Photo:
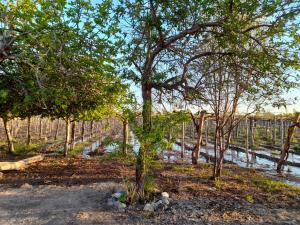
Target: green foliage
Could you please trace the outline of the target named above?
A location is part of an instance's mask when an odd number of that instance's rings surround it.
[[[291,189],[291,191],[294,191],[300,193],[300,189],[287,184],[281,181],[277,181],[269,178],[260,176],[260,177],[255,178],[253,181],[257,186],[261,188],[270,193],[274,193],[282,191],[284,189]]]
[[[194,167],[190,165],[174,165],[173,168],[175,171],[182,172],[190,172],[194,171]]]
[[[153,198],[154,192],[156,188],[156,186],[155,179],[151,176],[146,176],[144,182],[145,199],[151,200]]]
[[[246,195],[245,198],[246,201],[250,203],[253,203],[254,202],[253,197],[252,195]]]
[[[216,179],[215,177],[213,184],[214,182],[214,187],[218,189],[221,189],[222,185],[222,181],[221,178],[217,177]]]
[[[14,154],[17,155],[31,155],[36,153],[36,152],[41,146],[37,144],[33,144],[27,145],[16,142],[14,143],[15,149],[15,150]]]

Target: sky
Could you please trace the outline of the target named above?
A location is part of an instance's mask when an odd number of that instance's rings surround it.
[[[264,107],[265,111],[271,112],[277,114],[282,113],[286,113],[298,111],[300,112],[300,87],[296,88],[298,89],[291,90],[283,95],[284,98],[288,99],[292,99],[299,98],[296,100],[294,100],[293,104],[289,104],[286,108],[283,107],[279,109],[271,106],[266,106]],[[140,101],[140,104],[142,100],[141,97],[141,88],[133,84],[131,84],[130,87],[133,93],[135,93],[136,96],[139,103]],[[93,4],[98,3],[101,1],[99,0],[92,0]],[[119,1],[113,0],[114,4],[115,3]]]

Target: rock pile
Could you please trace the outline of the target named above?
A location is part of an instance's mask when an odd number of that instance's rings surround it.
[[[166,209],[170,203],[170,201],[169,194],[167,192],[163,192],[162,191],[160,200],[156,201],[157,202],[148,203],[145,205],[143,210],[146,211],[151,212],[158,211],[162,211]]]
[[[126,207],[126,204],[121,202],[120,199],[125,193],[124,191],[120,190],[118,190],[118,191],[112,194],[111,197],[110,199],[109,197],[107,204],[110,206],[112,206],[116,208],[121,211],[124,211]]]

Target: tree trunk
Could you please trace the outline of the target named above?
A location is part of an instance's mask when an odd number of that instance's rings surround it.
[[[91,139],[93,136],[93,130],[94,122],[93,119],[90,123],[90,127]]]
[[[208,144],[208,132],[209,126],[208,128],[209,124],[208,120],[207,119],[206,121],[205,125],[206,123],[205,128],[205,146],[209,145]]]
[[[249,146],[252,151],[254,148],[254,141],[255,143],[254,136],[255,136],[254,132],[255,134],[254,129],[254,118],[252,117],[250,117],[250,122],[249,120],[250,124],[250,131],[249,129],[250,133],[250,139]]]
[[[60,121],[58,118],[57,125],[55,131],[54,140],[57,140],[59,128],[60,122]]]
[[[82,121],[81,132],[81,141],[84,142],[85,128],[85,121]]]
[[[8,125],[8,120],[4,118],[1,119],[3,119],[4,127],[7,139],[8,149],[9,153],[14,153],[15,151],[14,147],[11,133],[10,129]]]
[[[218,138],[217,138],[219,130],[218,132],[218,121],[216,121],[216,125],[214,139],[214,159],[215,157],[213,171],[213,177],[211,178],[215,179],[216,178],[217,170],[217,154],[218,142]]]
[[[74,149],[76,136],[76,121],[73,121],[71,125],[71,144],[70,148],[73,149]]]
[[[182,125],[182,134],[181,149],[181,158],[184,158],[185,148],[185,122],[183,122]]]
[[[276,144],[276,117],[275,117],[273,122],[273,126],[272,139],[272,147],[275,148]]]
[[[30,115],[27,119],[27,140],[26,144],[28,147],[31,143],[31,118]]]
[[[192,155],[192,164],[196,165],[198,162],[199,155],[201,146],[202,139],[202,135],[203,127],[206,111],[202,111],[200,114],[199,119],[199,126],[198,124],[196,131],[197,129],[197,137],[196,144],[193,150]]]
[[[42,137],[42,118],[40,118],[39,123],[39,139],[43,138]]]
[[[126,118],[123,122],[123,147],[122,145],[123,149],[123,154],[127,155],[128,138],[129,134],[129,126],[128,121]]]
[[[219,151],[220,155],[219,154],[219,159],[216,158],[215,161],[217,161],[217,166],[216,171],[215,178],[217,178],[221,177],[223,165],[224,158],[225,152],[226,148],[225,150],[224,134],[221,129],[219,129],[218,136],[219,147]]]
[[[142,82],[142,89],[143,107],[142,111],[143,123],[143,134],[141,142],[141,146],[137,157],[136,168],[136,186],[137,194],[141,200],[142,199],[144,198],[144,190],[145,168],[145,161],[146,153],[148,152],[150,145],[148,137],[147,137],[151,131],[152,121],[151,123],[152,102],[151,89],[151,85],[150,80],[147,80],[148,75],[147,77],[147,74],[143,76],[146,77],[146,79],[144,78]]]
[[[284,131],[285,133],[284,128],[284,122],[282,118],[281,117],[280,124],[280,128],[281,142],[281,152],[283,150],[284,146]]]
[[[70,119],[68,118],[67,117],[65,121],[66,123],[66,130],[65,139],[64,152],[64,156],[67,156],[68,155],[68,151],[70,142]]]
[[[247,167],[249,163],[249,131],[248,124],[248,120],[247,116],[245,120],[246,126],[246,138],[245,142],[246,141],[245,145],[246,149],[246,153]]]
[[[291,141],[293,137],[296,127],[300,127],[300,113],[296,113],[295,119],[293,124],[289,126],[288,131],[287,138],[278,163],[277,168],[277,172],[279,173],[281,172],[283,168],[282,168],[287,159],[288,158]]]

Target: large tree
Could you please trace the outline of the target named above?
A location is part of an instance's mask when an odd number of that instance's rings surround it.
[[[144,135],[136,164],[136,180],[137,190],[140,197],[144,196],[145,155],[152,144],[150,132],[151,134],[152,89],[176,89],[180,86],[184,91],[192,89],[187,84],[188,77],[186,73],[191,62],[198,58],[214,55],[220,55],[227,54],[228,43],[239,49],[239,42],[250,38],[260,44],[260,40],[255,35],[265,35],[271,39],[276,39],[289,26],[294,33],[297,25],[292,22],[299,10],[299,2],[285,0],[277,1],[235,1],[231,0],[225,1],[189,1],[185,0],[171,1],[140,0],[136,1],[123,0],[117,8],[121,19],[121,25],[126,36],[125,51],[127,61],[131,67],[128,76],[139,84],[141,88],[143,103],[143,129]],[[189,49],[194,49],[195,44],[208,42],[212,38],[223,43],[222,49],[198,49],[197,54],[189,55]],[[178,75],[179,71],[177,62],[181,60],[183,65],[183,72]]]

